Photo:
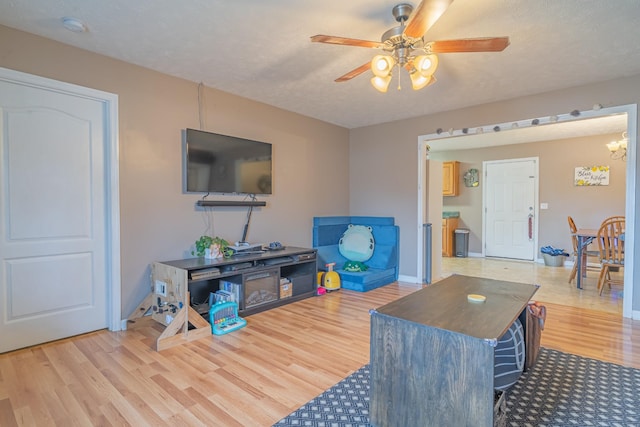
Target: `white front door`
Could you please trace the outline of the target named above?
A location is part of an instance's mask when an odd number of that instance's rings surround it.
[[[484,162],[485,178],[485,256],[528,260],[534,260],[536,252],[537,219],[536,215],[537,167],[537,159],[519,159],[503,161]]]
[[[110,319],[108,285],[110,266],[108,204],[109,187],[107,166],[109,127],[106,123],[109,115],[103,100],[0,78],[0,221],[0,254],[0,353],[11,350],[108,327]]]

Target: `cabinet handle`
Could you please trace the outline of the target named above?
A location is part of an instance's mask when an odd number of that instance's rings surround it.
[[[530,241],[533,240],[533,214],[530,213],[528,217],[528,237]]]

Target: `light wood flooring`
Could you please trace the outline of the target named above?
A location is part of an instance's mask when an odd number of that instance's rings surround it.
[[[143,426],[269,426],[362,366],[369,361],[369,310],[420,289],[417,285],[396,283],[365,293],[341,290],[247,317],[248,327],[223,336],[213,336],[159,352],[153,349],[155,340],[163,328],[149,317],[140,319],[121,332],[101,331],[0,355],[0,426],[101,426],[120,425]],[[546,303],[548,310],[547,324],[542,336],[542,346],[640,368],[640,323],[603,311]]]

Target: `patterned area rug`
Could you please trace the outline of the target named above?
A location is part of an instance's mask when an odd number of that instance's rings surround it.
[[[507,427],[569,426],[592,427],[640,427],[640,370],[621,366],[547,349],[541,348],[537,362],[533,369],[523,374],[519,381],[506,393]],[[369,403],[369,366],[365,365],[357,371],[278,422],[273,426],[322,427],[369,427],[368,411]]]

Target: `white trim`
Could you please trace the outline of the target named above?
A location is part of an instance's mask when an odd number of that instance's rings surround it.
[[[105,100],[107,116],[106,120],[108,132],[107,139],[109,147],[105,168],[108,174],[107,196],[109,200],[109,205],[107,214],[109,243],[107,249],[109,254],[108,261],[111,268],[108,271],[108,278],[110,285],[108,298],[110,303],[109,330],[114,331],[121,330],[121,282],[120,245],[120,226],[119,163],[119,131],[118,108],[118,95],[102,92]]]
[[[417,280],[419,279],[415,276],[399,275],[397,281],[399,282],[415,284],[421,284],[423,280]]]
[[[627,131],[629,140],[627,150],[626,197],[625,216],[630,219],[626,224],[626,232],[634,237],[626,243],[625,250],[627,259],[634,260],[635,246],[640,237],[635,235],[634,226],[636,211],[636,199],[637,143],[638,122],[637,104],[629,104],[593,110],[581,111],[579,115],[563,114],[552,117],[542,117],[537,119],[525,121],[518,121],[520,128],[534,126],[533,121],[537,120],[536,126],[561,122],[579,120],[617,114],[627,114]],[[418,277],[422,277],[422,248],[424,244],[422,236],[422,228],[426,190],[423,187],[425,173],[424,168],[424,160],[426,156],[426,144],[432,140],[467,135],[461,130],[454,130],[450,132],[423,135],[418,137],[418,181],[417,254],[417,265]],[[623,317],[640,319],[640,311],[632,309],[635,277],[634,262],[629,262],[624,269],[624,284]],[[506,122],[495,125],[481,126],[475,128],[492,129],[497,126],[503,129],[510,129],[513,122]]]
[[[105,125],[106,132],[105,141],[107,149],[105,153],[106,189],[107,205],[105,214],[106,222],[106,257],[107,267],[106,278],[107,284],[108,324],[109,330],[116,331],[121,330],[121,276],[120,253],[120,218],[119,195],[119,154],[118,131],[118,96],[114,94],[25,73],[0,67],[0,78],[39,88],[67,93],[95,100],[104,103]]]
[[[634,225],[636,216],[637,192],[636,190],[637,156],[637,104],[632,104],[619,107],[621,111],[627,113],[627,126],[628,140],[626,164],[627,164],[626,183],[626,199],[625,216],[630,220],[625,222],[625,232],[634,237],[629,241],[625,241],[625,258],[632,261],[625,264],[624,270],[623,305],[623,317],[640,318],[640,317],[634,317],[633,304],[635,276],[635,246],[639,239],[639,236],[635,234],[635,229]]]
[[[424,258],[424,250],[425,243],[423,225],[426,221],[426,212],[424,208],[426,201],[426,165],[427,155],[426,144],[419,136],[418,141],[418,152],[417,156],[418,164],[418,192],[417,215],[418,221],[416,230],[417,240],[417,278],[420,278],[421,283],[424,276],[423,266]]]

